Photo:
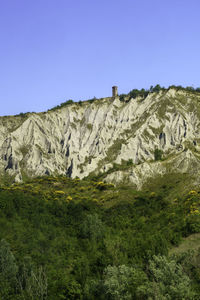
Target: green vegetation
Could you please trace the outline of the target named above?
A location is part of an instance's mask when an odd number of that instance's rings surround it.
[[[27,153],[28,153],[30,149],[30,145],[28,146],[29,145],[25,145],[21,147],[20,146],[19,150],[22,154],[24,158],[25,157]]]
[[[92,103],[97,100],[100,100],[95,97],[91,98],[93,99],[89,99],[85,101],[81,101],[81,100],[77,102],[75,102],[71,99],[68,100],[62,103],[61,104],[54,107],[48,110],[49,111],[54,111],[58,109],[60,109],[67,106],[74,104],[78,106],[82,106],[85,102]]]
[[[163,151],[159,149],[156,148],[154,152],[154,157],[155,161],[162,160]]]
[[[124,101],[124,99],[128,96],[129,99],[139,97],[145,98],[147,97],[149,93],[158,92],[160,92],[162,90],[166,90],[166,88],[162,87],[158,84],[154,87],[152,86],[151,85],[150,89],[145,90],[144,88],[140,89],[141,90],[135,89],[131,90],[128,94],[121,94],[120,96],[120,100],[123,101]]]
[[[50,111],[54,111],[58,109],[62,108],[69,105],[73,104],[75,102],[71,99],[68,100],[64,102],[59,105],[56,106],[51,109],[47,110]]]
[[[194,233],[187,237],[182,239],[182,242],[178,246],[171,249],[170,250],[170,254],[177,254],[186,252],[192,250],[190,249],[197,250],[200,248],[200,233]]]
[[[91,131],[93,127],[94,126],[90,123],[87,124],[87,129]]]
[[[145,90],[144,88],[140,89],[141,90],[135,89],[131,90],[128,94],[121,94],[120,96],[120,100],[123,101],[127,98],[130,100],[132,98],[142,97],[144,99],[151,93],[157,93],[161,91],[166,91],[170,89],[171,88],[173,88],[177,90],[182,90],[195,93],[200,93],[200,89],[199,87],[195,89],[196,88],[190,87],[183,87],[179,85],[179,86],[172,85],[167,88],[163,87],[162,87],[158,84],[154,86],[152,86],[148,89]]]
[[[151,85],[149,89],[143,89],[145,88],[139,89],[133,89],[127,94],[121,94],[119,95],[120,101],[124,101],[126,102],[130,100],[131,98],[136,99],[134,98],[140,97],[144,99],[151,93],[157,93],[161,91],[166,91],[170,89],[171,88],[173,88],[177,90],[181,90],[195,94],[200,93],[200,87],[196,88],[190,86],[186,87],[182,87],[181,85],[177,86],[173,85],[169,86],[168,88],[162,87],[158,84],[154,86],[152,86]],[[75,102],[71,99],[68,100],[48,110],[49,111],[54,111],[61,108],[65,107],[69,105],[74,104],[78,106],[82,106],[85,103],[91,103],[95,102],[99,104],[101,103],[101,100],[105,99],[103,98],[97,99],[95,96],[91,99],[87,99],[89,100]],[[23,114],[25,113],[21,113],[17,116],[19,116],[22,118],[26,118],[29,113]],[[111,101],[112,97],[110,97]]]
[[[101,172],[96,175],[95,176],[95,172],[90,173],[90,175],[86,178],[96,180],[104,180],[107,176],[108,175],[114,172],[119,171],[126,171],[133,167],[134,166],[132,158],[127,161],[123,160],[122,159],[121,164],[113,163],[111,168],[110,168],[106,171],[102,173]]]
[[[11,116],[6,116],[0,117],[0,124],[6,127],[10,133],[16,130],[26,121],[30,114],[29,112],[25,113],[20,113],[19,115]]]
[[[64,177],[39,177],[21,184],[1,185],[0,190],[0,299],[92,299],[197,299],[200,294],[200,249],[195,246],[193,253],[187,251],[187,246],[184,251],[176,252],[171,251],[174,247],[179,245],[191,235],[200,233],[200,189],[182,188],[185,184],[186,175],[169,174],[161,178],[150,182],[140,191],[136,191],[130,186],[115,186],[102,181],[71,179]],[[125,163],[131,166],[132,160]]]
[[[92,99],[87,100],[87,102],[92,103],[98,99],[94,96]]]
[[[102,168],[106,163],[110,163],[116,159],[117,155],[121,149],[122,146],[125,141],[124,139],[116,138],[118,139],[114,140],[113,144],[108,148],[107,152],[107,156],[98,163],[98,169]],[[117,166],[117,164],[114,165]]]

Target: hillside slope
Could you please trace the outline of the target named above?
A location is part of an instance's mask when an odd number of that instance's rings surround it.
[[[158,93],[151,93],[144,99],[139,97],[128,101],[120,101],[119,97],[113,98],[107,98],[91,102],[74,103],[55,110],[42,113],[31,113],[20,116],[0,117],[0,173],[12,176],[16,181],[20,181],[27,176],[33,176],[49,174],[63,174],[73,178],[77,177],[84,178],[91,173],[96,174],[104,172],[104,180],[114,182],[129,181],[138,188],[150,177],[175,171],[185,173],[197,174],[200,166],[200,121],[200,94],[172,88]],[[162,156],[163,160],[155,161],[155,152],[157,148],[163,151]]]
[[[87,180],[71,179],[64,176],[55,177],[51,176],[38,177],[26,182],[0,187],[0,299],[11,300],[29,299],[40,300],[46,299],[50,300],[75,299],[88,300],[133,299],[137,300],[158,299],[199,299],[200,291],[200,250],[195,249],[195,257],[191,252],[183,252],[169,257],[168,252],[172,247],[180,245],[182,239],[190,239],[190,234],[200,234],[200,189],[182,191],[182,186],[188,180],[183,173],[175,176],[165,176],[154,182],[154,187],[141,191],[136,191],[133,187],[122,185],[116,187],[112,184]]]

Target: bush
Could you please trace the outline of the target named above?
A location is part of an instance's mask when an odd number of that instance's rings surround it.
[[[162,160],[162,156],[163,152],[162,150],[156,148],[154,152],[154,157],[155,161]]]

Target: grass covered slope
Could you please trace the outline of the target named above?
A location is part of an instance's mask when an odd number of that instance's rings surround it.
[[[40,177],[27,182],[10,186],[0,186],[0,299],[151,299],[165,299],[167,292],[172,299],[193,299],[195,294],[200,294],[198,287],[200,282],[199,263],[194,263],[192,254],[189,253],[168,257],[168,250],[181,242],[182,238],[200,232],[200,189],[182,188],[187,175],[172,174],[162,178],[156,182],[152,182],[141,191],[136,191],[130,186],[119,186],[91,180],[70,179],[65,177]],[[198,260],[198,249],[194,258]],[[188,264],[187,257],[191,258]]]

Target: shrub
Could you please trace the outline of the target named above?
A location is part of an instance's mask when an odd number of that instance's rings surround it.
[[[154,152],[154,157],[155,161],[162,160],[162,156],[163,152],[162,150],[156,148]]]

